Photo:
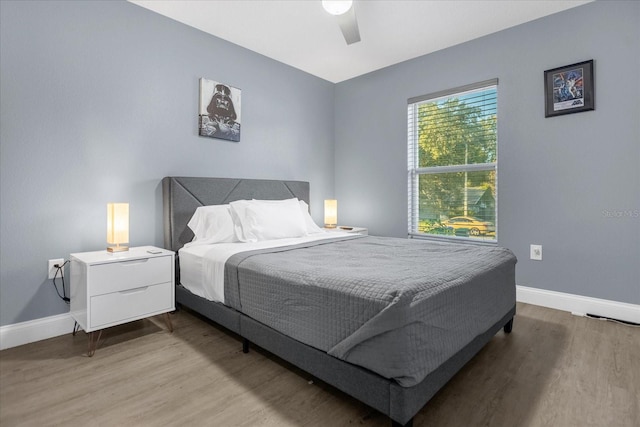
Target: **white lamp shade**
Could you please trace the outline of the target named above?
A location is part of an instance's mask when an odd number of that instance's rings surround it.
[[[352,0],[323,0],[322,3],[323,8],[329,13],[333,15],[341,15],[347,12],[351,8],[352,4]]]
[[[107,203],[107,242],[110,244],[124,244],[129,242],[129,203]]]
[[[324,217],[325,227],[330,228],[336,227],[337,223],[337,200],[333,199],[329,199],[324,201]]]

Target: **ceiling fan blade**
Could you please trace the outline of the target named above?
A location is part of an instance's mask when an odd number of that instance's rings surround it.
[[[355,13],[355,8],[352,6],[347,12],[341,15],[337,15],[336,17],[339,26],[348,45],[361,41],[358,25]]]

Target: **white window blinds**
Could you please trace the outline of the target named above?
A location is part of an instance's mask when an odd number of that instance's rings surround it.
[[[409,236],[423,236],[427,235],[489,241],[496,241],[497,203],[497,79],[409,99],[408,104],[408,194]]]

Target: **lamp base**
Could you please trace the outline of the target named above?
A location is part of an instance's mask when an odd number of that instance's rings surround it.
[[[121,252],[128,251],[130,247],[126,246],[120,246],[118,245],[116,246],[107,247],[107,251],[110,252]]]
[[[337,227],[337,225],[335,224],[326,224],[325,223],[324,228],[333,229]]]

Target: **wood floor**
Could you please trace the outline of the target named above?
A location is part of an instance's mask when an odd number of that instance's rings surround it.
[[[105,330],[94,358],[87,357],[87,339],[84,333],[66,335],[0,352],[0,426],[169,426],[390,426],[386,417],[259,349],[243,355],[239,338],[183,309],[172,316],[174,332],[169,334],[161,316]],[[453,426],[529,427],[548,426],[560,427],[585,426],[640,427],[640,329],[605,321],[576,317],[567,313],[519,303],[513,333],[506,336],[502,331],[437,394],[416,416],[413,425],[434,427]]]

